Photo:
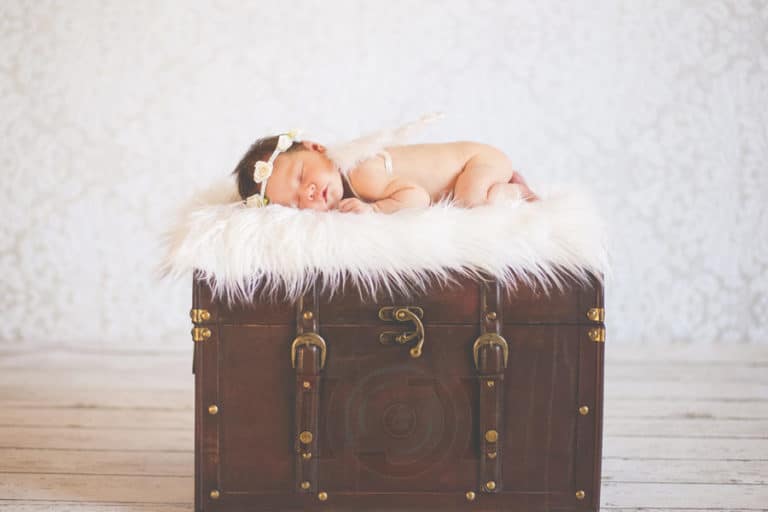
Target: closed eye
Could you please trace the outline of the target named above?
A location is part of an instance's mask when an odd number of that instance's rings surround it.
[[[299,191],[301,187],[302,181],[303,183],[304,167],[303,163],[302,161],[298,180],[297,191],[294,203],[294,207],[298,207],[299,201]]]

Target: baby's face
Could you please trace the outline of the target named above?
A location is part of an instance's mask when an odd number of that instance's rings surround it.
[[[306,150],[295,151],[286,153],[280,153],[273,163],[273,171],[267,182],[265,193],[271,203],[302,209],[306,208],[324,211],[337,208],[344,192],[340,173],[329,159],[325,156],[325,149],[321,144],[305,141]]]

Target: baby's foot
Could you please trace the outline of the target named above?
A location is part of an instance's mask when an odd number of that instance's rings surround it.
[[[522,191],[523,198],[527,201],[531,202],[540,200],[540,198],[526,185],[518,185],[521,187]]]
[[[488,203],[494,203],[501,200],[517,200],[534,201],[539,200],[538,196],[531,191],[526,185],[522,185],[518,183],[495,183],[490,189],[488,195]]]
[[[515,171],[509,183],[519,185],[522,189],[522,194],[526,201],[536,201],[540,199],[528,186],[524,179],[520,173]]]

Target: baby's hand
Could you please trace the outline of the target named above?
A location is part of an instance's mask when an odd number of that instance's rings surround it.
[[[374,212],[374,209],[372,205],[361,200],[356,198],[345,198],[340,201],[338,207],[339,211],[344,212],[365,213],[370,212]]]

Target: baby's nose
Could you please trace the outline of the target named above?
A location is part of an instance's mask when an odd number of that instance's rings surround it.
[[[305,189],[305,194],[301,203],[300,208],[311,209],[320,211],[324,211],[328,209],[326,205],[325,200],[321,193],[322,189],[314,183],[308,184]]]
[[[317,188],[315,184],[311,183],[307,186],[306,191],[306,197],[308,201],[313,201],[315,197],[316,189]]]

